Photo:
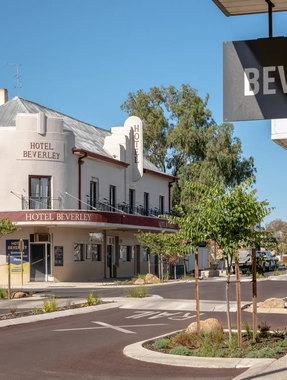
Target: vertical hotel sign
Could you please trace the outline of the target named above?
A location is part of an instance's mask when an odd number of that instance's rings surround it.
[[[134,182],[138,181],[143,175],[143,130],[142,123],[141,119],[135,116],[130,116],[125,122],[124,127],[131,127],[131,139],[132,145],[131,143],[132,155],[131,153],[132,161],[132,177]]]

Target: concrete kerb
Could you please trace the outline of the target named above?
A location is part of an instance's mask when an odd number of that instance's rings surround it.
[[[157,339],[164,338],[167,334],[159,336],[152,339],[142,341],[126,346],[123,351],[124,355],[130,358],[146,362],[175,366],[210,368],[245,368],[249,369],[243,375],[248,375],[260,373],[268,366],[277,361],[276,359],[264,359],[242,358],[220,358],[198,357],[174,355],[161,353],[149,350],[143,347],[144,344],[151,342]],[[183,330],[180,330],[169,333],[168,335],[173,335]]]
[[[10,326],[47,320],[76,315],[84,314],[93,312],[103,310],[114,308],[117,308],[121,306],[121,301],[109,301],[111,302],[93,306],[86,306],[81,308],[69,309],[58,311],[40,314],[31,315],[22,317],[3,320],[0,320],[0,328]],[[81,302],[76,302],[79,303]]]

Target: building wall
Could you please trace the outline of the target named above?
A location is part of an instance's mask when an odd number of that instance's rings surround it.
[[[141,176],[142,170],[138,170],[135,162],[134,145],[132,128],[128,125],[113,128],[114,135],[108,137],[106,147],[119,160],[128,164],[127,168],[95,158],[82,158],[83,165],[79,165],[79,156],[72,154],[75,147],[75,136],[73,132],[64,130],[62,118],[47,116],[41,112],[36,114],[17,114],[16,127],[0,127],[0,146],[2,157],[0,187],[0,212],[23,211],[24,219],[20,219],[22,228],[13,234],[0,239],[0,275],[4,285],[7,281],[7,252],[13,248],[21,238],[27,243],[28,261],[25,265],[23,279],[24,284],[31,280],[31,267],[34,271],[31,257],[33,247],[33,261],[35,256],[35,250],[44,246],[46,251],[50,248],[52,267],[51,273],[46,272],[45,280],[66,281],[93,281],[113,276],[120,277],[129,277],[148,271],[148,264],[135,235],[137,231],[135,226],[130,225],[120,230],[115,221],[104,227],[104,222],[69,222],[61,224],[58,219],[50,219],[48,211],[63,209],[63,214],[71,215],[64,210],[88,210],[87,198],[90,194],[90,181],[98,181],[98,200],[109,199],[109,185],[116,186],[116,203],[129,202],[129,189],[135,189],[135,206],[144,205],[144,192],[149,193],[149,208],[159,208],[159,196],[164,196],[164,210],[168,210],[169,183],[170,177],[165,178],[145,173]],[[51,210],[38,209],[31,213],[29,201],[29,176],[51,177]],[[101,261],[93,261],[86,253],[90,232],[104,233],[105,237],[101,244]],[[11,285],[21,285],[22,278],[19,265],[19,254],[15,251]],[[108,266],[108,237],[114,237],[111,271]],[[74,245],[79,243],[83,248],[83,260],[75,262]],[[49,241],[40,242],[34,241],[38,233],[49,234]],[[123,252],[125,246],[132,247],[133,256],[126,259]],[[63,265],[58,264],[55,255],[57,250],[63,253]],[[81,172],[81,205],[79,208],[79,168]],[[150,230],[153,231],[153,223],[143,216],[145,223],[151,223]],[[155,270],[154,259],[152,257],[151,272]],[[134,214],[135,223],[141,220]],[[145,228],[150,225],[142,223]]]
[[[56,118],[45,118],[43,122],[44,126],[42,130],[39,127],[39,114],[34,115],[26,114],[18,114],[16,121],[16,127],[0,127],[0,146],[2,157],[5,157],[1,165],[0,192],[0,207],[1,211],[22,210],[21,196],[27,197],[29,193],[29,175],[38,176],[52,176],[52,197],[55,198],[53,208],[59,208],[58,197],[63,198],[60,194],[64,194],[68,188],[71,192],[75,186],[74,181],[68,181],[69,166],[75,162],[74,158],[71,154],[71,149],[74,147],[75,141],[73,133],[63,131],[62,119]],[[70,207],[69,201],[67,201],[66,208]]]

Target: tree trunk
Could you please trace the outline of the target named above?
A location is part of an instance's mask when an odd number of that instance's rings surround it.
[[[176,264],[174,264],[174,277],[175,281],[177,278],[177,274],[176,270],[177,268]]]
[[[195,253],[195,284],[196,302],[196,314],[197,330],[197,334],[200,335],[200,315],[199,296],[199,278],[198,259],[198,250],[196,250]]]
[[[232,337],[231,327],[230,314],[230,307],[229,290],[230,277],[231,267],[231,263],[229,263],[229,259],[227,257],[227,270],[228,270],[226,286],[226,303],[227,311],[226,309],[227,317],[227,321],[229,336],[229,341],[231,341]]]
[[[184,277],[186,277],[186,261],[184,258]]]
[[[169,279],[170,265],[168,261],[167,264],[167,282]]]
[[[257,326],[257,287],[256,268],[256,249],[252,249],[252,289],[253,309],[253,342],[256,342]]]
[[[151,266],[150,257],[150,253],[148,253],[148,272],[150,275],[151,271]]]
[[[236,259],[235,263],[236,281],[236,289],[237,309],[237,325],[238,343],[238,347],[242,348],[242,336],[241,309],[241,296],[239,268],[238,255],[238,253]]]
[[[165,279],[164,278],[164,272],[163,261],[163,257],[161,254],[161,277],[162,275],[161,280]]]

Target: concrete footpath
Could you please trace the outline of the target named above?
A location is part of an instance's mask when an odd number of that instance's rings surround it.
[[[260,380],[287,380],[287,355],[279,360],[271,359],[205,358],[180,356],[163,354],[145,349],[142,345],[146,342],[142,341],[125,347],[124,351],[124,355],[137,360],[167,365],[193,367],[216,368],[248,368],[245,372],[232,380],[249,380],[253,379]],[[187,300],[165,300],[160,297],[155,296],[142,299],[134,299],[117,297],[103,298],[103,301],[108,303],[99,305],[65,310],[10,319],[0,320],[0,328],[15,325],[57,318],[94,312],[100,310],[115,308],[132,308],[147,309],[149,308],[163,310],[195,310],[195,303]],[[12,311],[17,312],[34,309],[36,314],[38,308],[42,308],[44,300],[50,297],[48,293],[41,296],[34,296],[25,298],[8,300],[0,300],[0,315],[8,314]],[[206,309],[206,311],[225,311],[224,303],[216,301],[206,301],[201,303],[201,310]],[[67,306],[71,303],[83,304],[88,300],[84,299],[58,298],[57,301],[58,307]],[[105,286],[105,283],[87,284],[65,283],[68,287],[88,288]],[[258,312],[273,313],[278,311],[278,309],[258,309]],[[51,284],[42,288],[52,290],[53,287],[66,286],[61,284]],[[33,284],[30,289],[40,288],[42,284]],[[286,312],[286,323],[287,321],[287,309],[280,310]],[[155,336],[152,340],[159,338]],[[106,286],[112,286],[110,283]]]

